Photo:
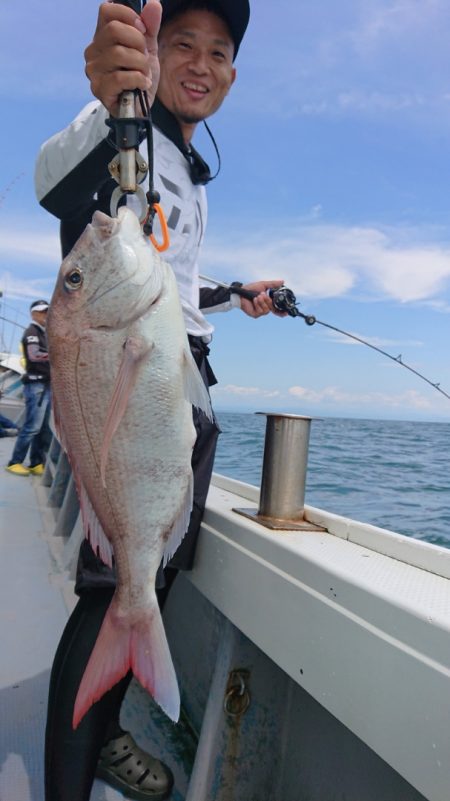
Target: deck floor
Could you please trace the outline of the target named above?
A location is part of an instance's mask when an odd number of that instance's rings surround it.
[[[14,438],[1,438],[0,443],[0,581],[2,602],[0,606],[0,639],[2,643],[0,669],[0,797],[3,801],[44,801],[43,757],[45,720],[49,677],[53,656],[68,615],[67,609],[53,565],[46,529],[45,491],[38,477],[15,477],[4,470],[14,445]],[[100,781],[96,781],[91,796],[91,801],[121,801],[124,796]]]

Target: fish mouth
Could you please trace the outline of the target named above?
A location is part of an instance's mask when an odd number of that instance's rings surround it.
[[[96,210],[93,215],[91,225],[100,239],[105,240],[111,238],[116,233],[117,229],[120,224],[120,220],[116,217],[111,217],[105,213],[99,210]]]
[[[100,324],[95,326],[95,330],[112,333],[116,331],[120,331],[129,326],[141,320],[146,320],[155,310],[156,305],[157,305],[161,295],[160,295],[154,299],[149,307],[141,312],[137,313],[134,315],[122,318],[115,323],[109,324]]]

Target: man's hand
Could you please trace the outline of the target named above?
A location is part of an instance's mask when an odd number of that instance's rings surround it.
[[[150,105],[154,102],[159,79],[159,67],[157,39],[161,20],[161,6],[158,0],[148,0],[141,15],[137,15],[132,9],[118,3],[106,2],[100,6],[96,30],[92,43],[85,49],[86,74],[90,81],[92,92],[102,103],[113,116],[118,114],[120,94],[126,90],[140,89],[147,92]]]
[[[255,318],[265,315],[271,312],[278,316],[283,317],[287,316],[287,313],[275,311],[272,301],[266,290],[278,288],[284,285],[284,280],[274,280],[272,281],[260,281],[245,285],[241,288],[259,293],[252,301],[240,296],[240,301],[241,309],[248,315]]]

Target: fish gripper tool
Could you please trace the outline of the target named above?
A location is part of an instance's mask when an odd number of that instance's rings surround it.
[[[124,195],[132,193],[136,195],[141,205],[140,221],[144,222],[148,214],[148,204],[146,196],[141,184],[148,172],[148,164],[139,151],[139,144],[145,137],[147,133],[146,120],[135,116],[135,91],[126,91],[121,94],[119,112],[119,117],[115,118],[111,117],[106,120],[106,124],[112,129],[114,136],[114,143],[119,152],[108,165],[109,172],[118,185],[114,190],[111,197],[111,215],[116,216],[120,201]]]

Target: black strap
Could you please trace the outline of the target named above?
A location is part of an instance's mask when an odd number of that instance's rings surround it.
[[[221,166],[221,161],[218,148],[211,131],[204,120],[205,127],[213,143],[218,159],[218,168],[215,174],[212,176],[209,166],[195,148],[191,145],[187,146],[183,138],[180,126],[175,116],[162,104],[160,100],[156,97],[152,106],[152,119],[154,124],[180,151],[189,163],[191,180],[194,185],[205,185],[215,178],[219,173]]]

